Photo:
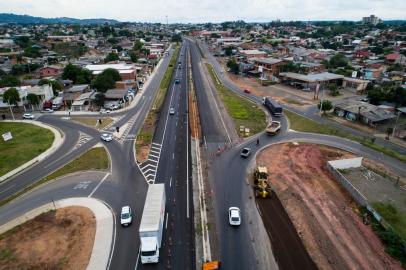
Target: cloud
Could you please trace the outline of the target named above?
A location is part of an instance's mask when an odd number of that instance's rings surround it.
[[[170,22],[219,22],[229,20],[264,21],[270,21],[278,19],[285,20],[359,20],[364,16],[374,14],[383,19],[405,19],[406,1],[402,0],[303,0],[221,0],[179,0],[175,1],[163,0],[117,0],[113,1],[103,0],[38,0],[34,1],[20,0],[0,0],[0,11],[46,17],[102,18],[109,18],[127,21],[166,22],[166,15]]]

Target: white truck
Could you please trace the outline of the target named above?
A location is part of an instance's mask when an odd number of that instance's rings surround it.
[[[159,259],[159,249],[161,245],[163,231],[163,227],[165,215],[165,205],[166,201],[164,184],[153,184],[149,186],[147,194],[143,212],[139,229],[140,243],[140,253],[141,263],[145,264],[148,263],[158,263]]]

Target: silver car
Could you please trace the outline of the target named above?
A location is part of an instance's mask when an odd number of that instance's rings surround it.
[[[102,135],[101,133],[101,139],[107,142],[109,142],[113,140],[112,135],[107,133],[103,133]]]
[[[30,120],[34,119],[34,115],[30,113],[27,113],[23,114],[23,119],[32,119]]]

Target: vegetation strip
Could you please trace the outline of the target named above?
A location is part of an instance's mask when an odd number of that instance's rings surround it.
[[[27,187],[23,190],[12,195],[1,201],[0,202],[0,207],[29,191],[51,180],[62,176],[67,174],[76,172],[80,171],[93,170],[107,170],[109,167],[109,159],[106,151],[104,147],[97,147],[91,149],[87,152],[82,155],[64,166],[41,180],[34,183]]]
[[[137,160],[141,162],[146,158],[145,153],[149,148],[153,138],[153,135],[155,131],[156,125],[161,108],[164,102],[167,91],[170,85],[171,80],[174,69],[175,69],[180,47],[181,46],[177,45],[171,58],[167,69],[160,84],[159,90],[155,97],[152,108],[148,114],[141,129],[139,133],[135,144],[137,157]]]
[[[383,146],[373,143],[371,139],[367,138],[362,138],[358,136],[353,135],[347,132],[325,125],[321,124],[309,119],[292,112],[285,110],[285,115],[289,118],[291,130],[292,129],[296,131],[316,133],[336,136],[352,140],[360,143],[365,146],[382,153],[397,159],[403,162],[406,162],[406,155],[403,155],[393,150],[387,148]]]
[[[4,122],[0,124],[0,135],[11,131],[12,139],[8,141],[0,140],[0,175],[3,175],[36,157],[51,147],[54,139],[54,135],[50,130],[28,123],[20,123]]]
[[[208,64],[206,64],[207,67],[211,76],[212,80],[216,87],[217,91],[227,110],[229,114],[232,118],[234,122],[235,127],[238,133],[242,136],[250,136],[258,133],[262,131],[266,128],[266,116],[264,112],[259,108],[255,104],[248,100],[239,96],[223,85],[218,79],[216,75],[212,66]],[[250,130],[250,134],[240,133],[240,126],[244,126]]]
[[[85,125],[93,128],[102,129],[109,125],[114,121],[113,118],[107,117],[102,117],[98,118],[94,117],[72,117],[71,119],[76,122],[78,122]],[[101,124],[99,124],[99,120],[97,119],[101,119]]]

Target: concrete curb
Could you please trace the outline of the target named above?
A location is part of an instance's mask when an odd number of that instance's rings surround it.
[[[48,125],[42,123],[37,121],[17,120],[11,121],[13,120],[5,120],[2,122],[12,122],[32,124],[52,131],[54,135],[54,139],[53,143],[50,148],[47,149],[47,150],[31,160],[27,162],[15,169],[7,173],[0,177],[0,183],[13,176],[24,170],[34,164],[43,160],[47,157],[55,152],[63,143],[65,139],[65,137],[61,135],[62,131],[57,130],[55,127]]]
[[[30,211],[22,216],[15,219],[7,223],[0,227],[0,234],[1,234],[45,212],[56,209],[71,206],[80,206],[88,208],[94,213],[96,220],[96,230],[92,253],[88,265],[86,269],[90,270],[107,269],[110,260],[114,228],[114,217],[112,212],[109,207],[99,200],[92,198],[81,197],[77,198],[70,198],[57,201],[53,203],[48,203]]]

